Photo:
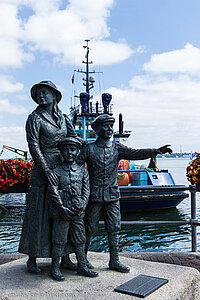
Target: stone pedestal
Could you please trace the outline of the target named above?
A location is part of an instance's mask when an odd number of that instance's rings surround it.
[[[57,282],[51,279],[49,275],[51,259],[38,259],[38,265],[43,272],[39,275],[31,274],[26,271],[26,262],[27,258],[23,258],[0,266],[0,280],[1,300],[10,300],[14,299],[25,300],[34,300],[65,299],[88,300],[92,299],[97,300],[107,299],[112,300],[128,299],[135,300],[140,298],[114,292],[114,288],[140,274],[160,277],[168,279],[169,282],[145,298],[148,300],[175,300],[179,299],[186,300],[195,300],[200,299],[200,295],[199,291],[200,273],[195,269],[181,266],[152,262],[144,261],[136,259],[124,257],[120,257],[121,261],[125,264],[131,267],[131,273],[125,274],[112,271],[107,268],[108,265],[109,255],[104,253],[90,253],[88,257],[99,273],[98,278],[87,278],[82,276],[78,276],[75,272],[65,270],[63,273],[66,278],[65,282]]]

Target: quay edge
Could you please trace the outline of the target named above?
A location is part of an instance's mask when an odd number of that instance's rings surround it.
[[[175,300],[179,299],[184,300],[195,300],[200,299],[199,291],[200,285],[200,273],[193,268],[163,263],[148,261],[120,256],[121,261],[131,267],[131,273],[125,274],[112,271],[107,268],[109,257],[108,253],[99,253],[89,252],[89,258],[96,268],[100,275],[96,278],[88,278],[81,276],[77,276],[73,271],[65,271],[64,274],[67,279],[63,282],[55,282],[49,277],[50,263],[50,259],[38,259],[38,264],[42,270],[42,274],[38,276],[30,274],[26,271],[26,257],[1,265],[0,270],[0,281],[1,297],[11,299],[61,299],[120,299],[138,299],[138,297],[130,296],[114,292],[114,288],[140,274],[165,278],[169,280],[169,282],[145,298],[148,300]]]

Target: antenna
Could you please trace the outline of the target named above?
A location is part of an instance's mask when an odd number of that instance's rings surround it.
[[[86,82],[82,84],[85,86],[86,86],[86,93],[90,94],[89,93],[90,89],[94,87],[93,86],[94,81],[90,82],[89,74],[92,73],[89,70],[89,64],[92,64],[92,61],[89,62],[89,46],[88,44],[90,40],[89,39],[85,40],[87,44],[86,46],[83,46],[83,48],[87,49],[86,56],[85,55],[86,61],[82,61],[82,63],[86,64],[86,71],[82,73],[85,73],[86,76],[87,77],[82,79]]]
[[[86,66],[85,70],[80,69],[76,70],[73,71],[76,72],[84,74],[85,76],[86,77],[82,78],[83,82],[84,80],[83,85],[86,87],[85,92],[89,94],[89,99],[92,99],[93,96],[90,96],[90,91],[93,87],[94,89],[95,78],[92,76],[90,75],[97,73],[104,73],[102,72],[90,71],[89,69],[89,65],[94,63],[91,61],[89,61],[89,54],[90,50],[89,45],[90,40],[89,39],[85,39],[87,40],[84,40],[87,44],[82,47],[86,50],[86,52],[85,59],[81,62],[86,65]],[[72,78],[74,82],[74,77],[72,77]],[[79,98],[79,96],[74,96],[77,97]]]

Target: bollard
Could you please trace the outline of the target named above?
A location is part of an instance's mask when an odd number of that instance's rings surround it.
[[[196,218],[196,193],[197,191],[196,186],[192,185],[190,185],[191,199],[191,218],[190,220],[191,224],[192,242],[192,252],[196,252],[197,250],[197,224],[195,224],[199,221]]]

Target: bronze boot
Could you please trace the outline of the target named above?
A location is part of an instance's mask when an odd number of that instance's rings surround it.
[[[60,257],[58,256],[56,257],[52,257],[51,275],[53,278],[54,279],[57,281],[64,281],[65,279],[65,278],[61,272],[59,268]]]
[[[117,233],[113,233],[108,235],[109,246],[110,252],[110,256],[109,267],[112,271],[113,270],[123,273],[127,273],[130,272],[130,268],[129,267],[124,265],[119,261],[119,257],[118,252],[119,252],[118,239],[119,241],[118,235]]]
[[[69,255],[67,255],[61,258],[61,262],[60,266],[61,268],[70,270],[75,271],[77,270],[77,264],[73,263],[70,258]]]
[[[87,253],[90,245],[91,239],[90,239],[86,237],[85,252],[85,254],[86,264],[89,269],[94,269],[94,267],[89,261],[87,257]]]
[[[36,257],[30,257],[29,255],[29,258],[27,262],[27,266],[28,270],[30,273],[34,273],[37,274],[41,272],[40,268],[37,267],[36,261]]]
[[[86,256],[84,252],[84,248],[81,246],[77,246],[75,252],[78,263],[77,272],[77,274],[82,275],[88,277],[97,277],[98,275],[98,273],[93,270],[89,269],[87,265]]]

